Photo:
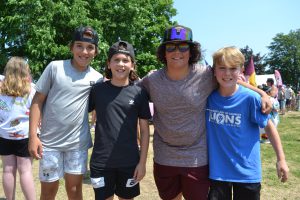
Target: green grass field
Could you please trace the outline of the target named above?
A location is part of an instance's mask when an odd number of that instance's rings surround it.
[[[286,157],[290,170],[289,180],[285,183],[281,183],[277,178],[275,165],[276,161],[276,157],[271,145],[269,144],[261,144],[263,177],[261,196],[261,200],[300,200],[300,112],[290,112],[285,115],[281,115],[281,121],[278,127],[278,130],[280,134]],[[153,159],[152,140],[152,136],[149,151],[147,165],[147,173],[141,184],[141,195],[135,199],[146,200],[154,200],[159,199],[153,177],[152,172]],[[88,174],[84,180],[83,191],[85,200],[94,199],[94,194],[89,179]],[[40,193],[40,184],[38,178],[38,161],[34,161],[34,165],[33,167],[37,193],[38,197]],[[61,200],[67,199],[64,187],[64,181],[61,179],[59,191],[56,199]],[[16,200],[24,200],[18,181],[17,186],[17,196]],[[3,190],[1,185],[0,194],[0,200],[5,199]],[[2,171],[1,169],[0,174],[2,178]],[[0,162],[0,166],[2,167],[2,162]],[[2,186],[2,179],[1,184]]]
[[[287,162],[290,170],[288,183],[281,183],[278,179],[276,173],[276,169],[275,165],[276,161],[276,157],[271,145],[269,144],[262,144],[261,147],[262,167],[263,171],[262,192],[262,199],[271,200],[300,200],[300,135],[300,112],[289,112],[285,115],[280,115],[280,123],[278,126],[278,131],[280,135],[284,150]]]

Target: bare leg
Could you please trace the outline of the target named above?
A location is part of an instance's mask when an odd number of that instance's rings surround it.
[[[129,199],[124,199],[119,197],[119,200],[133,200],[135,198]],[[106,200],[108,200],[107,198]]]
[[[135,198],[129,199],[124,199],[120,197],[119,196],[119,200],[133,200]],[[107,198],[106,200],[108,200]],[[109,198],[109,200],[110,200],[110,199]]]
[[[182,200],[182,193],[178,194],[174,199],[171,200]]]
[[[2,156],[3,174],[3,187],[5,195],[7,200],[13,200],[15,199],[16,181],[17,163],[17,159],[16,156],[12,155],[7,155],[9,156]]]
[[[59,181],[58,180],[54,182],[41,182],[41,195],[40,200],[55,200],[55,197],[57,193],[59,185]]]
[[[32,158],[30,157],[17,157],[17,164],[18,170],[20,177],[20,184],[24,195],[27,200],[35,200],[36,198],[36,194],[35,190],[33,177],[32,172]]]
[[[83,199],[82,192],[82,185],[83,175],[74,175],[65,173],[65,186],[68,197],[69,200],[81,200]]]

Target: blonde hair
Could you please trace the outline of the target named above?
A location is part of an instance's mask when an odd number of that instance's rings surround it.
[[[31,78],[29,66],[25,60],[23,58],[19,57],[13,57],[11,58],[10,58],[5,67],[4,71],[4,75],[5,77],[2,83],[1,88],[0,90],[2,95],[12,96],[17,97],[23,97],[31,92]]]
[[[229,46],[231,47],[225,47],[220,49],[216,52],[213,55],[213,66],[214,68],[216,64],[219,65],[232,66],[239,67],[243,68],[245,60],[245,58],[244,56],[238,48],[233,46]]]

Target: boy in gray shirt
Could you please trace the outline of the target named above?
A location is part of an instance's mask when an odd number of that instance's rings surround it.
[[[97,54],[98,40],[98,36],[95,30],[90,27],[80,27],[75,30],[72,41],[70,45],[70,49],[73,55],[73,59],[65,60],[53,61],[47,66],[36,85],[36,93],[33,99],[30,111],[30,125],[29,148],[30,154],[35,158],[40,160],[39,175],[41,183],[41,199],[55,199],[56,194],[59,186],[59,179],[64,177],[68,199],[82,199],[82,179],[87,167],[88,150],[92,145],[88,122],[88,95],[93,84],[102,79],[102,75],[89,66],[90,63]],[[38,138],[36,131],[41,117],[41,133]]]

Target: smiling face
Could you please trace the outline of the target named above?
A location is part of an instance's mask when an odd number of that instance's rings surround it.
[[[80,41],[76,41],[72,44],[71,48],[71,52],[73,53],[72,65],[77,69],[81,71],[85,70],[87,67],[91,62],[96,55],[97,52],[96,47],[94,44],[87,42]]]
[[[213,64],[214,74],[219,84],[219,91],[221,95],[226,96],[232,95],[237,89],[238,88],[237,81],[240,74],[242,73],[245,60],[244,56],[238,48],[233,46],[229,46],[231,47],[225,47],[220,49],[216,52],[213,55]]]
[[[239,76],[241,72],[241,67],[237,66],[229,66],[216,64],[214,68],[214,73],[217,80],[219,84],[219,91],[223,92],[227,94],[231,94],[235,92],[237,88],[237,81]]]
[[[176,68],[185,68],[189,66],[190,50],[189,45],[185,42],[178,42],[176,43],[168,43],[166,44],[165,57],[167,62],[167,66],[169,67]]]
[[[129,75],[131,70],[134,70],[134,64],[130,56],[126,54],[121,53],[117,53],[112,56],[110,60],[107,64],[108,65],[108,69],[110,69],[112,74],[111,82],[113,85],[120,86],[128,85],[129,83]]]

